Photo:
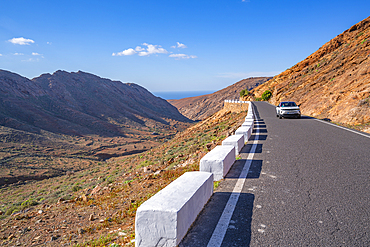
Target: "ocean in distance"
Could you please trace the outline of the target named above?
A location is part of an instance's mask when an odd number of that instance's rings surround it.
[[[214,93],[214,91],[175,91],[173,92],[153,92],[153,95],[160,97],[166,100],[176,99],[180,99],[185,98],[199,96]]]

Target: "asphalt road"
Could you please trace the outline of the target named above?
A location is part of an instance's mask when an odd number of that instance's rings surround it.
[[[242,151],[242,159],[237,161],[228,174],[226,179],[222,181],[207,205],[179,246],[331,246],[370,246],[370,135],[361,135],[316,119],[303,116],[299,119],[278,119],[275,114],[275,107],[263,102],[254,102],[256,113],[256,125],[251,139]],[[242,183],[242,189],[235,194],[235,184]]]

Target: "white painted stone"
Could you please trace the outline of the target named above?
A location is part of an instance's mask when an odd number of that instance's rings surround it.
[[[206,172],[187,172],[159,192],[141,205],[137,210],[135,224],[135,234],[136,236],[135,247],[147,247],[155,246],[162,247],[177,246],[185,235],[190,227],[213,193],[213,174]]]
[[[254,126],[254,119],[248,119],[244,121],[241,127],[247,126],[245,127],[251,126],[252,130]]]
[[[252,126],[242,126],[235,131],[235,135],[243,134],[244,136],[245,141],[246,143],[249,139],[252,133]]]
[[[217,146],[213,149],[203,157],[200,161],[200,171],[209,172],[213,173],[214,177],[214,181],[218,181],[224,178],[224,177],[228,172],[230,168],[233,164],[235,161],[235,147],[233,146]]]
[[[240,135],[234,135],[230,136],[223,141],[222,140],[222,144],[223,146],[230,145],[235,147],[235,155],[239,155],[239,153],[244,146],[245,141],[244,139],[244,135],[242,134],[238,134]]]

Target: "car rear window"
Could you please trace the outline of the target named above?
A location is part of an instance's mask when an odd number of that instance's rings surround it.
[[[295,102],[282,102],[281,105],[281,107],[292,107],[297,106]]]

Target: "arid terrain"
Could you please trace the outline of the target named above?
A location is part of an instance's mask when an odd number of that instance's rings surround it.
[[[177,132],[185,129],[193,122],[181,115],[176,108],[164,100],[154,96],[144,88],[134,84],[127,84],[98,77],[94,75],[82,72],[72,73],[58,71],[53,74],[45,74],[31,80],[1,69],[0,74],[0,166],[0,185],[16,183],[21,183],[32,180],[40,180],[63,175],[68,172],[83,170],[109,158],[129,155],[146,151],[173,137]]]
[[[179,133],[172,139],[144,153],[123,157],[113,157],[104,161],[88,160],[79,157],[58,159],[60,165],[69,167],[71,171],[63,175],[37,181],[33,180],[2,186],[1,191],[0,207],[2,214],[0,218],[0,245],[5,246],[106,246],[111,243],[134,246],[134,219],[136,210],[140,204],[186,171],[199,170],[199,160],[210,150],[235,131],[243,123],[246,112],[238,113],[224,112],[220,111],[207,119]],[[66,146],[72,140],[66,140]],[[85,165],[81,162],[91,162]],[[77,145],[73,139],[73,145]],[[53,161],[58,168],[57,162]]]
[[[284,100],[293,100],[300,104],[303,114],[354,127],[370,133],[370,16],[331,40],[306,59],[273,78],[265,77],[245,79],[213,94],[177,100],[167,101],[154,96],[145,89],[135,84],[113,81],[83,72],[70,73],[63,71],[42,75],[31,80],[0,69],[0,246],[109,246],[134,246],[134,223],[136,209],[146,200],[185,172],[199,169],[199,161],[204,155],[237,129],[244,120],[246,112],[235,113],[221,110],[225,99],[238,99],[240,90],[247,89],[253,94],[243,100],[253,100],[261,96],[266,89],[273,93],[270,103],[275,104]],[[193,120],[202,120],[196,124]]]
[[[240,91],[245,89],[249,90],[249,91],[258,86],[272,78],[270,77],[257,77],[255,78],[250,78],[242,80],[236,83],[216,92],[211,94],[194,97],[185,98],[177,100],[168,100],[171,104],[175,106],[183,115],[190,119],[195,120],[201,120],[205,119],[209,116],[222,109],[224,104],[224,100],[229,100],[238,99],[240,95]]]
[[[59,71],[29,80],[14,73],[2,70],[0,74],[0,123],[0,246],[105,246],[110,243],[134,245],[134,219],[136,210],[139,205],[186,171],[198,170],[199,159],[234,131],[242,123],[245,113],[218,112],[206,120],[197,124],[180,114],[176,108],[163,99],[156,97],[140,86],[133,84],[126,84],[105,79],[83,72],[71,73]]]
[[[288,69],[262,85],[252,90],[254,97],[247,97],[246,100],[253,99],[261,96],[265,90],[269,90],[273,93],[269,102],[275,105],[282,101],[289,100],[295,101],[301,105],[301,109],[303,114],[323,119],[358,129],[370,133],[370,17],[369,17],[355,25],[325,44],[317,51],[304,60]]]

